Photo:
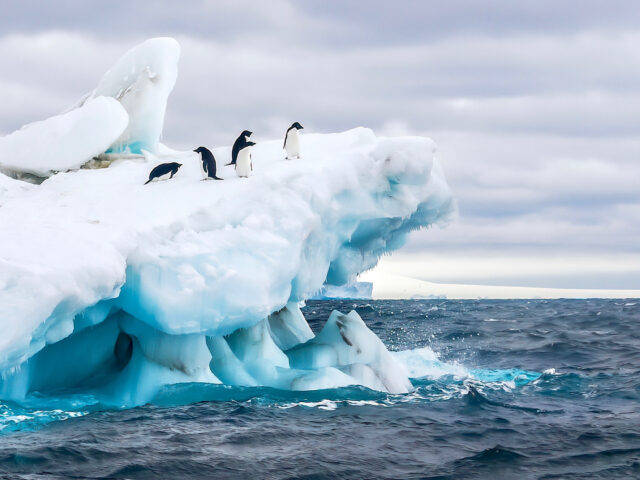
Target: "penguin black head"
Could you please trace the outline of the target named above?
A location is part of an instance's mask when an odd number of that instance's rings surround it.
[[[201,146],[196,149],[192,151],[198,153],[203,161],[213,159],[215,162],[215,158],[210,150],[203,146]]]
[[[293,128],[300,130],[298,129],[302,129],[304,128],[299,122],[295,122],[291,125],[290,129]]]
[[[244,130],[241,134],[241,136],[248,137],[250,137],[253,133],[253,132],[246,130]]]

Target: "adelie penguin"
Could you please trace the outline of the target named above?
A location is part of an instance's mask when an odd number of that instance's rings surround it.
[[[149,175],[149,178],[145,185],[153,181],[170,179],[175,175],[182,165],[182,164],[175,162],[169,163],[164,163],[157,166],[152,169]]]
[[[235,169],[238,177],[243,177],[245,178],[250,176],[252,172],[252,167],[251,150],[255,143],[251,141],[247,141],[241,148],[238,153],[237,161],[235,165]]]
[[[200,158],[200,165],[202,172],[204,176],[204,180],[212,179],[219,180],[224,180],[216,176],[216,172],[217,168],[215,158],[211,151],[205,147],[201,146],[193,151],[199,154]]]
[[[234,143],[232,147],[232,158],[231,162],[225,165],[235,165],[237,161],[237,157],[240,150],[249,139],[253,132],[246,130],[244,130],[237,138]]]
[[[283,147],[286,153],[286,159],[300,158],[300,142],[298,130],[303,129],[303,127],[297,121],[290,126],[286,132]]]

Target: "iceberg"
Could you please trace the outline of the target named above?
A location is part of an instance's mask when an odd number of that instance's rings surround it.
[[[283,159],[280,140],[261,142],[253,150],[254,175],[248,179],[236,178],[231,167],[219,168],[225,182],[203,182],[196,153],[175,151],[158,144],[141,159],[114,155],[107,169],[60,169],[58,164],[43,162],[39,171],[59,172],[37,186],[0,175],[0,386],[0,398],[20,401],[34,395],[53,395],[60,392],[84,392],[118,405],[136,405],[150,401],[166,385],[196,382],[302,390],[358,385],[398,394],[412,389],[407,370],[355,313],[333,312],[321,332],[314,336],[299,306],[324,288],[353,284],[359,274],[375,266],[381,256],[401,247],[411,231],[445,221],[456,208],[430,139],[418,137],[377,138],[371,130],[358,128],[338,134],[308,134],[301,137],[303,158],[291,162]],[[106,76],[93,97],[66,115],[86,109],[96,101],[125,109],[129,125],[117,137],[112,151],[134,151],[133,144],[153,147],[174,79],[172,69],[180,49],[164,39],[161,47],[135,50],[120,62]],[[184,164],[173,180],[144,185],[151,167],[169,159]],[[219,164],[225,163],[230,148],[213,149]],[[115,85],[130,86],[116,92]]]
[[[373,282],[365,282],[359,281],[354,283],[341,286],[326,285],[319,293],[315,295],[312,299],[316,300],[339,299],[372,299],[373,287]]]
[[[293,348],[288,354],[292,368],[317,369],[331,367],[336,368],[350,377],[356,379],[358,384],[377,390],[393,393],[407,393],[411,387],[407,372],[401,363],[392,356],[380,340],[366,325],[357,313],[353,311],[346,315],[334,310],[321,332],[310,340]]]

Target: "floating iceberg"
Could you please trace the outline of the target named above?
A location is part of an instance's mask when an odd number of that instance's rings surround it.
[[[300,390],[359,384],[390,392],[405,392],[411,387],[406,370],[354,312],[345,315],[334,311],[321,333],[314,337],[298,305],[328,285],[352,284],[360,273],[375,266],[380,256],[401,247],[409,232],[445,220],[456,207],[434,153],[434,142],[423,137],[378,138],[369,130],[361,128],[337,134],[309,134],[302,137],[303,159],[284,161],[280,141],[262,142],[253,149],[254,175],[248,179],[237,179],[231,167],[220,169],[225,182],[202,182],[197,155],[159,147],[142,162],[123,157],[103,169],[84,169],[56,174],[37,187],[5,176],[0,183],[0,321],[0,398],[21,400],[36,392],[44,395],[62,391],[88,392],[118,404],[133,405],[150,401],[163,386],[191,381]],[[136,67],[122,84],[134,86],[118,95],[114,86],[122,77],[121,62],[106,75],[93,100],[87,100],[75,113],[97,101],[117,106],[107,95],[119,97],[129,119],[124,145],[135,140],[156,142],[168,93],[173,85],[172,69],[179,49],[164,41],[162,49],[143,49],[152,59],[146,63],[131,52],[120,61]],[[144,185],[151,167],[170,158],[184,165],[173,180]],[[229,148],[213,150],[220,165],[226,163]],[[39,172],[65,170],[43,163]],[[158,82],[158,90],[151,94],[149,83]],[[169,51],[168,61],[158,53]]]
[[[321,291],[312,298],[318,300],[335,299],[372,299],[373,283],[360,281],[355,283],[339,286],[329,285],[325,285]]]

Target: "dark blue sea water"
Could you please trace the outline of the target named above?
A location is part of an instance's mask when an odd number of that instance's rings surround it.
[[[324,478],[543,479],[640,478],[640,300],[429,301],[310,301],[303,311],[314,329],[319,330],[333,308],[345,311],[355,308],[392,351],[428,347],[439,355],[430,379],[415,380],[416,391],[403,395],[391,395],[355,388],[296,393],[257,388],[190,385],[167,389],[155,404],[128,410],[102,411],[66,402],[31,408],[0,402],[0,477],[11,479],[72,478],[190,479],[195,478]],[[446,371],[469,371],[471,376],[453,376]],[[197,398],[199,403],[180,404]]]

